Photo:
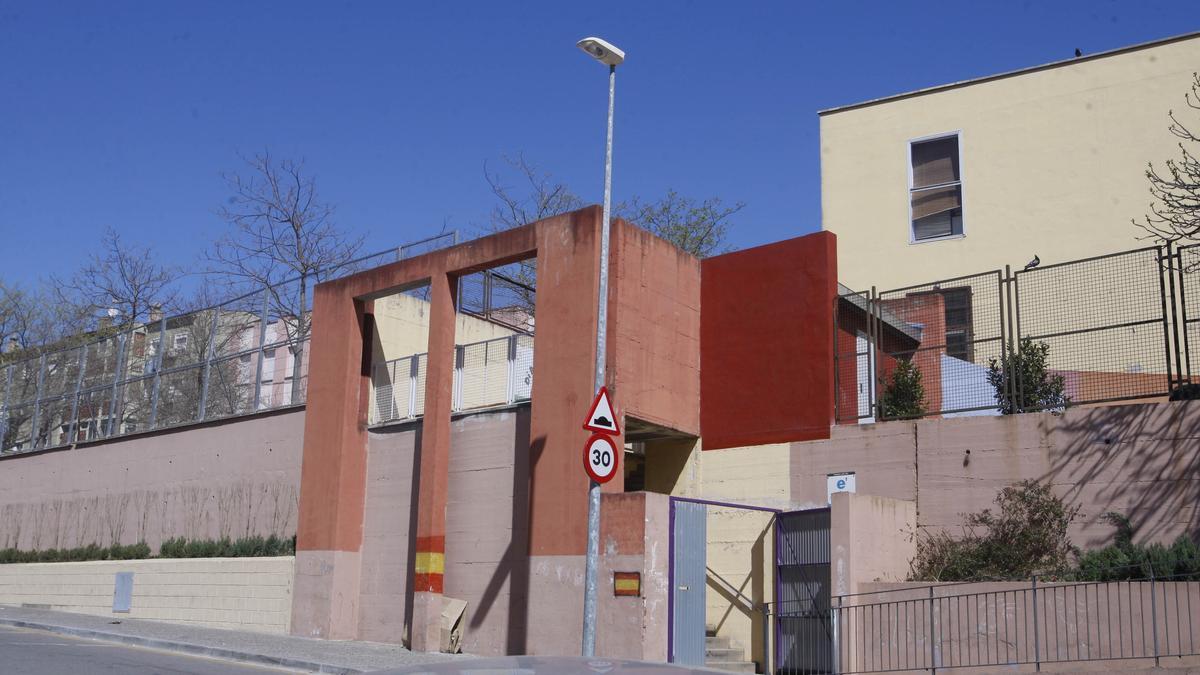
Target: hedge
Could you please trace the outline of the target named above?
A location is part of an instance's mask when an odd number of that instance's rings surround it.
[[[0,564],[43,562],[68,562],[114,560],[231,557],[259,557],[295,555],[295,537],[283,538],[272,535],[268,537],[256,536],[235,539],[223,538],[219,540],[188,540],[184,538],[175,538],[164,541],[157,556],[152,555],[149,545],[144,542],[127,545],[114,545],[105,548],[95,544],[68,549],[23,550],[12,548],[0,549]]]

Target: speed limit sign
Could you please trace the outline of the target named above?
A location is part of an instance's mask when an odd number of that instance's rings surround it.
[[[584,448],[584,469],[591,479],[597,483],[606,483],[615,476],[618,466],[619,453],[615,444],[608,435],[596,434],[589,439]]]

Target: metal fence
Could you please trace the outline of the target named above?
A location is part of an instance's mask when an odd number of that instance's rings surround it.
[[[840,422],[921,417],[926,415],[959,416],[1061,409],[1071,405],[1165,397],[1200,375],[1200,245],[1176,248],[1163,245],[1017,271],[1007,268],[885,291],[842,291],[834,304],[836,416]],[[920,388],[913,388],[912,370],[919,374]],[[1046,377],[1038,379],[1037,361],[1041,360]]]
[[[155,316],[149,320],[117,328],[103,327],[65,347],[30,350],[38,355],[0,365],[0,453],[26,452],[305,403],[308,366],[308,341],[312,284],[457,243],[457,233],[450,232],[360,258],[302,280],[291,279],[268,285],[222,303],[175,316]]]
[[[515,334],[490,340],[457,346],[453,379],[452,411],[461,411],[509,404],[530,399],[532,389],[534,336],[522,334]],[[427,354],[423,353],[375,364],[372,373],[372,399],[369,419],[372,425],[416,418],[423,415]]]
[[[1026,582],[991,582],[885,591],[835,598],[828,624],[833,637],[838,673],[868,673],[982,667],[1040,666],[1067,662],[1152,660],[1158,666],[1164,659],[1200,655],[1200,581],[1185,575],[1152,576],[1134,581],[1044,583],[1036,577]]]

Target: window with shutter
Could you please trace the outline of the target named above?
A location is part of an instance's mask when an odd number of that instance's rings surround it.
[[[958,135],[954,134],[926,140],[911,142],[910,147],[911,175],[910,196],[912,241],[920,241],[962,235],[963,231],[962,187]]]

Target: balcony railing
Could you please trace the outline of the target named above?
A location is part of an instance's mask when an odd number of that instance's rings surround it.
[[[456,347],[453,383],[452,410],[456,412],[507,405],[530,399],[532,387],[534,339],[532,335],[516,334]],[[417,418],[423,415],[427,354],[422,353],[375,364],[372,373],[372,392],[369,422],[374,425]]]

